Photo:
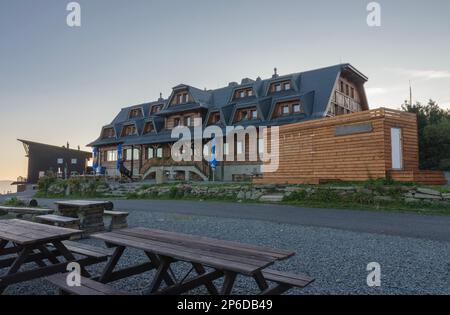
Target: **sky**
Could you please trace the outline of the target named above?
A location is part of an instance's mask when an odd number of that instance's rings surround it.
[[[370,108],[384,107],[397,108],[409,97],[409,81],[413,82],[413,101],[427,102],[431,97],[445,108],[450,108],[450,0],[380,0],[382,26],[369,28],[367,21],[369,0],[310,0],[79,0],[81,11],[81,27],[69,27],[66,22],[68,0],[0,0],[0,181],[26,175],[27,160],[22,145],[15,139],[20,138],[59,145],[69,142],[71,147],[84,146],[97,138],[103,125],[110,123],[121,108],[158,99],[160,91],[167,98],[172,88],[180,83],[211,89],[221,87],[243,78],[270,77],[276,66],[280,75],[348,62],[370,78],[366,86]]]

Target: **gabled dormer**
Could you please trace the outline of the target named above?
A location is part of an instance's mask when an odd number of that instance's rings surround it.
[[[175,87],[172,96],[170,100],[169,106],[173,106],[187,104],[194,103],[194,100],[187,87],[185,86],[178,86],[180,87]]]
[[[102,129],[101,138],[102,139],[108,139],[115,138],[116,136],[115,132],[114,127],[105,127]]]

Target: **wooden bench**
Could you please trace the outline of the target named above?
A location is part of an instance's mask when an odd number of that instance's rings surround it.
[[[51,214],[47,215],[41,215],[36,217],[36,221],[40,223],[62,227],[76,229],[80,229],[80,219],[77,218],[67,217],[56,215]]]
[[[104,212],[104,216],[111,219],[110,224],[105,226],[107,226],[107,230],[111,231],[117,229],[121,229],[126,228],[128,227],[127,218],[129,214],[128,212],[113,211],[105,210]]]
[[[268,281],[277,283],[276,287],[268,288],[260,294],[265,295],[277,295],[282,294],[295,287],[300,288],[304,288],[316,280],[307,276],[294,274],[292,273],[279,271],[270,269],[267,269],[262,272],[264,278]]]
[[[33,208],[21,207],[0,206],[0,211],[6,212],[10,214],[13,214],[20,218],[27,216],[34,220],[37,216],[42,215],[46,215],[54,213],[54,210],[50,209]]]
[[[73,253],[79,254],[90,257],[105,260],[109,257],[112,256],[114,249],[110,248],[104,248],[93,246],[87,244],[71,241],[64,241],[62,242],[66,247],[67,249]]]
[[[119,291],[111,286],[97,282],[85,277],[81,277],[81,286],[77,286],[71,287],[67,285],[67,273],[65,274],[56,274],[46,278],[47,282],[48,281],[59,289],[60,294],[67,295],[93,295],[128,295],[127,293]]]

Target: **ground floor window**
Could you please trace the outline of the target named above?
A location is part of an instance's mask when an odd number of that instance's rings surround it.
[[[163,149],[164,148],[160,147],[156,149],[156,157],[158,158],[162,158],[163,156]]]
[[[139,160],[139,153],[140,155],[139,149],[126,149],[125,153],[125,157],[127,161],[135,160]]]
[[[154,158],[154,149],[153,147],[149,147],[148,149],[147,147],[147,159],[149,160]]]
[[[108,162],[112,162],[117,161],[117,150],[110,150],[106,152],[106,161]]]

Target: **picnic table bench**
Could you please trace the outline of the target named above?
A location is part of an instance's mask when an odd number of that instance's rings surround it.
[[[37,208],[21,207],[4,206],[0,206],[0,212],[4,212],[17,215],[18,217],[22,217],[26,215],[28,215],[33,219],[38,216],[41,215],[46,215],[54,213],[54,210],[50,209]]]
[[[104,252],[100,252],[92,247],[89,249],[83,245],[66,241],[72,237],[82,232],[77,230],[58,227],[15,219],[10,220],[0,220],[0,269],[6,268],[7,272],[2,272],[0,276],[0,295],[9,285],[42,277],[66,271],[67,264],[70,262],[78,262],[81,267],[82,274],[86,276],[91,276],[84,267],[107,260],[108,254]],[[32,264],[34,268],[26,268],[26,270],[21,270],[25,264]],[[80,258],[75,258],[75,253]]]
[[[102,283],[108,283],[156,268],[156,274],[151,283],[147,294],[181,294],[204,285],[209,293],[227,295],[231,294],[238,274],[253,278],[261,291],[261,294],[280,294],[294,287],[305,287],[315,280],[306,276],[295,275],[268,269],[266,268],[278,261],[294,256],[295,252],[284,250],[277,250],[269,248],[178,233],[142,228],[131,228],[111,232],[91,235],[96,239],[102,240],[109,246],[114,248],[114,252],[105,267],[100,277],[95,279]],[[115,269],[126,248],[134,248],[144,252],[149,261],[142,264],[119,270]],[[173,264],[181,261],[190,263],[193,268],[181,279],[177,279],[171,268]],[[224,283],[220,291],[212,281],[223,277]],[[276,287],[270,287],[268,282],[276,282]],[[194,270],[197,276],[187,279]],[[166,282],[166,287],[162,288],[162,282]]]

